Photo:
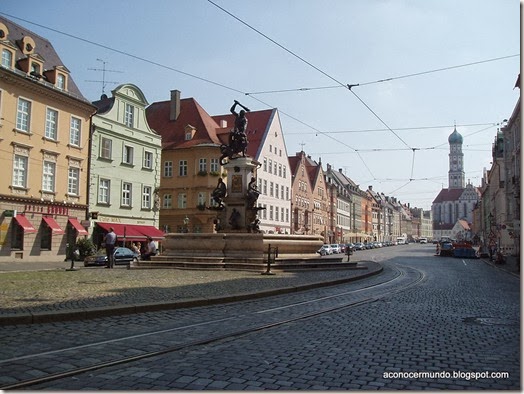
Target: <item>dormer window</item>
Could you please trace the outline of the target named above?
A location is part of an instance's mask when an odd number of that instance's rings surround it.
[[[34,62],[31,62],[31,66],[30,75],[39,78],[41,77],[41,70],[40,65],[36,62],[32,61]]]
[[[192,126],[188,124],[185,128],[185,140],[188,141],[192,139],[196,131],[196,129]]]
[[[131,105],[127,103],[125,105],[125,117],[124,122],[127,127],[133,127],[134,125],[134,106]]]
[[[10,50],[6,49],[3,49],[2,52],[2,56],[1,65],[4,67],[11,69],[12,67],[13,54]]]
[[[65,90],[66,86],[66,79],[64,75],[62,74],[57,74],[56,85],[57,88],[61,90]]]

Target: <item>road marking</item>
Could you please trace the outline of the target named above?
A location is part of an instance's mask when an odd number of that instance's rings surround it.
[[[466,260],[462,260],[463,264],[466,266],[467,266],[466,262],[464,261]]]

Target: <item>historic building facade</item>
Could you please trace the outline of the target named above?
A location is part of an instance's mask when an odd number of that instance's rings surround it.
[[[2,55],[0,75],[0,145],[3,174],[0,180],[0,261],[10,261],[17,259],[28,261],[63,261],[76,239],[88,235],[85,227],[87,216],[90,119],[97,109],[82,96],[72,77],[49,41],[0,16],[0,51]]]

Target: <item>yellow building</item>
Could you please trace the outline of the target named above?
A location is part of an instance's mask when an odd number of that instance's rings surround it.
[[[28,261],[63,261],[66,256],[67,244],[73,244],[78,236],[83,236],[87,233],[81,222],[87,218],[90,119],[97,109],[84,98],[49,41],[0,16],[0,50],[1,54],[0,81],[0,164],[3,175],[0,180],[0,261],[7,262],[17,259]]]

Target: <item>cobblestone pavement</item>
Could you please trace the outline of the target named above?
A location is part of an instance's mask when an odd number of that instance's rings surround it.
[[[233,340],[225,340],[139,361],[122,367],[116,366],[35,387],[55,390],[109,390],[166,390],[173,389],[196,390],[349,390],[353,389],[420,390],[430,389],[463,390],[468,389],[479,390],[520,389],[520,279],[479,260],[464,260],[451,258],[420,256],[415,249],[409,257],[396,257],[384,263],[385,269],[394,266],[406,266],[425,274],[424,281],[404,291],[391,294],[372,302],[242,336]]]
[[[51,263],[15,264],[0,266],[0,324],[16,324],[87,318],[117,314],[133,313],[138,310],[147,311],[149,305],[154,310],[202,305],[229,300],[234,300],[283,292],[295,291],[305,286],[321,286],[340,281],[348,281],[379,272],[381,268],[379,263],[368,261],[360,261],[357,269],[353,269],[299,272],[279,272],[274,275],[262,275],[258,272],[240,271],[209,271],[166,269],[129,270],[123,265],[110,270],[99,267],[81,268],[75,271],[69,271],[64,267],[65,263]]]

